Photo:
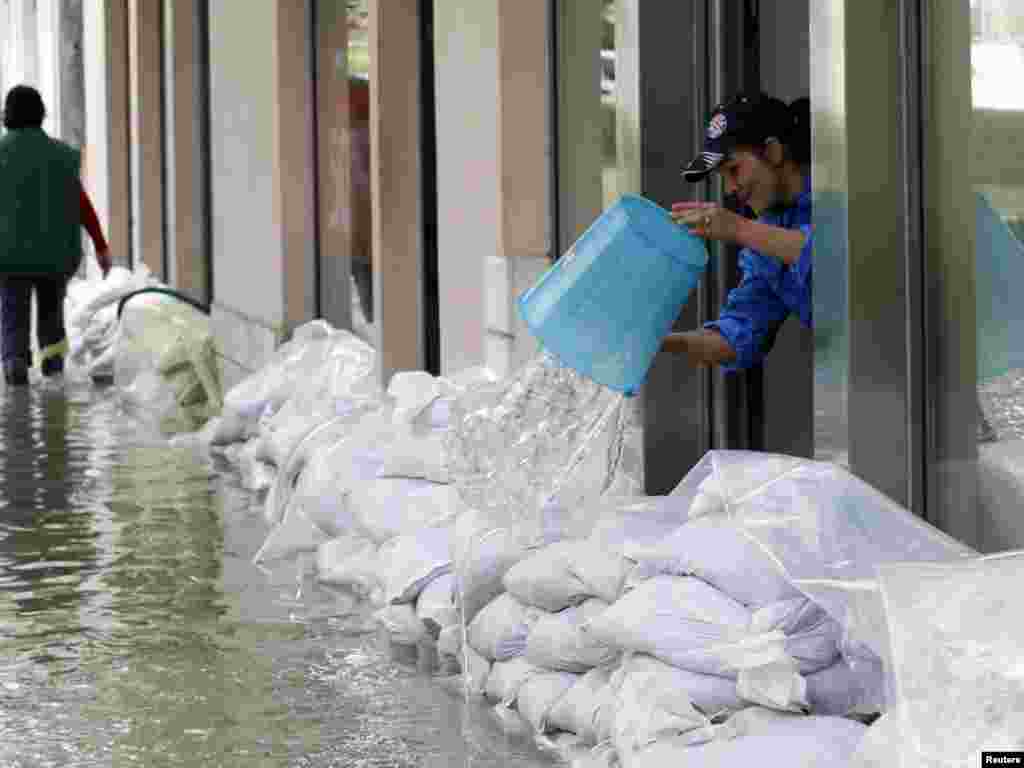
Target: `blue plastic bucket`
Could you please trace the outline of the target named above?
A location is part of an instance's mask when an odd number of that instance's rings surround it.
[[[709,257],[703,241],[673,221],[667,210],[637,195],[625,195],[599,216],[555,265],[518,299],[520,312],[534,337],[563,364],[612,389],[633,395],[638,391],[663,340],[704,271]]]

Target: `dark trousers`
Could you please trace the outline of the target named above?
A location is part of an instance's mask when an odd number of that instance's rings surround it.
[[[2,359],[6,361],[21,357],[31,366],[30,332],[31,328],[31,297],[34,289],[37,303],[37,342],[41,349],[65,340],[64,306],[67,278],[61,275],[52,277],[34,278],[8,278],[0,282],[0,300],[2,304],[0,315],[2,322]]]

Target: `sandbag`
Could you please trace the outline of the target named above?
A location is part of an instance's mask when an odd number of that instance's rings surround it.
[[[699,579],[692,577],[658,576],[647,581],[627,593],[608,609],[583,625],[582,632],[598,643],[610,647],[650,654],[674,666],[701,673],[734,676],[736,671],[708,648],[715,645],[725,644],[748,636],[750,613],[746,607]]]
[[[399,437],[385,449],[382,464],[377,473],[378,478],[415,478],[442,484],[451,483],[451,475],[445,463],[443,446],[444,436],[441,431],[424,434],[407,433]]]
[[[422,589],[416,600],[416,609],[417,615],[424,623],[432,636],[437,637],[440,631],[447,627],[458,623],[459,617],[454,591],[455,583],[454,576],[450,573],[445,573],[433,579]]]
[[[410,533],[428,526],[437,526],[454,519],[460,509],[458,496],[453,487],[412,479],[376,479],[364,485],[353,487],[348,495],[349,510],[359,530],[380,544],[403,533]]]
[[[636,671],[646,679],[657,679],[657,688],[685,694],[695,707],[708,717],[712,717],[747,707],[749,703],[740,698],[736,690],[736,683],[731,679],[714,675],[706,675],[674,667],[646,654],[628,654],[623,661],[620,676],[628,677]]]
[[[534,608],[526,606],[507,593],[503,593],[496,598],[477,614],[468,627],[468,644],[491,661],[504,661],[523,654],[526,648],[527,638],[531,628],[540,617],[541,612]]]
[[[426,527],[411,533],[397,536],[380,546],[378,557],[385,580],[385,598],[388,602],[397,603],[414,602],[426,585],[438,577],[450,572],[452,563],[450,547],[451,539],[451,526],[443,527]]]
[[[666,496],[648,496],[644,497],[606,499],[588,538],[601,550],[609,554],[623,555],[627,550],[660,543],[688,520],[689,501],[688,497]]]
[[[593,597],[578,606],[574,606],[553,614],[541,614],[529,630],[524,653],[525,658],[536,666],[552,670],[584,673],[594,667],[610,663],[620,653],[617,649],[602,645],[581,632],[581,628],[586,622],[604,612],[609,604]]]
[[[787,636],[784,645],[786,652],[797,662],[799,673],[806,675],[822,670],[834,663],[839,657],[839,645],[842,635],[842,626],[827,614],[824,609],[806,598],[798,597],[765,605],[752,613],[750,629],[753,634],[779,630]]]
[[[507,707],[514,706],[520,688],[530,677],[543,671],[520,656],[506,661],[493,662],[486,686],[486,695],[494,701]]]
[[[559,699],[549,712],[547,722],[550,728],[576,733],[584,744],[597,744],[597,719],[600,708],[604,703],[604,689],[608,686],[613,670],[609,667],[595,667],[584,674],[577,680],[569,691]]]
[[[658,739],[694,730],[710,725],[710,720],[694,706],[686,690],[674,687],[673,680],[662,675],[663,667],[648,656],[639,655],[628,658],[613,678],[617,701],[612,738],[621,758],[625,763],[636,750],[644,748]]]
[[[579,675],[566,672],[542,672],[529,677],[519,689],[517,700],[518,711],[531,725],[537,733],[545,733],[549,728],[548,715],[558,702],[577,682]]]
[[[373,614],[374,620],[389,634],[391,641],[397,645],[416,645],[421,641],[427,639],[426,629],[421,621],[417,617],[411,604],[392,604],[379,609]]]
[[[849,714],[871,714],[885,712],[887,708],[886,682],[882,663],[876,660],[840,658],[829,667],[805,676],[807,699],[810,711],[814,714],[843,716]]]
[[[673,534],[660,543],[644,547],[630,547],[625,553],[640,566],[658,573],[697,576],[743,604],[756,607],[766,604],[801,596],[773,556],[746,534],[744,529],[727,520],[715,518],[701,518],[680,526]]]
[[[318,549],[317,564],[317,577],[319,581],[349,588],[357,594],[371,599],[373,603],[383,602],[384,598],[380,563],[377,556],[378,548],[374,542],[360,535],[350,534],[324,542]]]
[[[597,597],[609,603],[614,602],[620,594],[627,566],[625,560],[600,549],[598,544],[589,540],[569,540],[552,543],[534,552],[508,570],[503,579],[503,583],[508,591],[525,603],[553,613],[578,604],[591,597]]]
[[[734,768],[738,765],[756,765],[768,768],[829,768],[846,765],[864,736],[865,726],[850,719],[815,716],[794,716],[767,723],[738,738],[711,741],[703,744],[687,744],[687,735],[658,741],[635,755],[623,768]]]

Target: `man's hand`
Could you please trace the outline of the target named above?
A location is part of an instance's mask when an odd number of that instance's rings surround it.
[[[692,365],[696,366],[707,365],[714,365],[733,362],[736,358],[736,353],[723,336],[713,329],[701,329],[693,331],[670,333],[663,339],[662,349],[667,352],[686,355]]]
[[[673,220],[678,224],[686,224],[695,235],[710,240],[737,243],[740,236],[740,232],[746,221],[743,217],[715,203],[700,201],[674,202],[671,212]]]

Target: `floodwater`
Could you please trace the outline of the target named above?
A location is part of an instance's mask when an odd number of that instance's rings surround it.
[[[434,676],[414,652],[393,650],[376,634],[367,610],[349,596],[315,583],[310,556],[258,567],[250,561],[267,533],[260,497],[243,489],[227,465],[193,447],[168,445],[120,410],[114,390],[69,383],[0,391],[0,765],[6,768],[100,766],[242,766],[246,768],[344,766],[540,766],[556,764],[524,730],[502,725],[485,703],[463,701],[456,686]]]

